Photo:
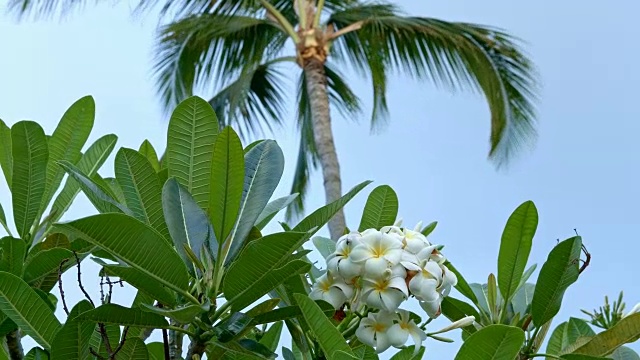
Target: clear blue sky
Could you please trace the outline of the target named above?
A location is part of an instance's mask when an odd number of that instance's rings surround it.
[[[392,78],[389,96],[391,122],[384,133],[370,137],[365,119],[358,125],[346,122],[336,114],[334,124],[345,189],[367,179],[394,187],[399,195],[402,215],[407,224],[436,220],[440,223],[432,239],[446,245],[445,253],[471,282],[485,282],[489,272],[495,272],[500,235],[506,219],[515,207],[529,198],[535,202],[540,212],[540,222],[530,261],[541,264],[558,239],[570,237],[576,227],[593,256],[592,264],[566,295],[563,309],[556,320],[581,315],[579,308],[593,309],[601,304],[605,295],[612,297],[624,289],[629,309],[640,300],[638,281],[640,174],[640,141],[640,108],[637,103],[640,71],[636,63],[640,55],[635,22],[640,6],[634,1],[587,2],[578,0],[530,2],[461,0],[454,2],[400,2],[410,14],[489,24],[502,27],[529,42],[528,50],[541,71],[544,86],[540,103],[539,140],[534,150],[519,157],[508,171],[497,172],[486,159],[489,116],[481,97],[466,93],[453,95],[401,77]],[[164,148],[167,122],[154,95],[150,69],[156,21],[149,17],[141,21],[130,18],[128,6],[89,8],[63,22],[16,23],[11,17],[0,14],[0,117],[10,124],[23,119],[38,120],[49,134],[66,108],[79,97],[90,93],[97,101],[97,118],[92,140],[106,133],[117,133],[120,146],[136,148],[146,137],[158,148]],[[289,162],[278,194],[284,195],[289,188],[296,152],[296,135],[292,128],[273,134],[283,148]],[[428,341],[427,352],[432,359],[451,359],[458,346]],[[318,207],[324,200],[319,172],[315,175],[308,208]],[[357,224],[366,196],[362,194],[347,207],[348,222]],[[66,218],[76,218],[95,212],[85,199],[80,200]],[[87,266],[85,278],[90,291],[98,297],[95,269]],[[354,88],[370,104],[368,84],[354,78]],[[10,195],[0,180],[0,202],[9,209]],[[131,291],[121,291],[116,295],[126,304],[132,299]],[[112,175],[112,160],[103,171],[103,175]],[[73,288],[73,274],[67,274],[67,288]]]

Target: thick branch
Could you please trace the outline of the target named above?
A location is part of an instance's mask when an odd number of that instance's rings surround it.
[[[196,339],[192,339],[191,343],[190,343],[187,355],[185,359],[188,360],[194,360],[194,356],[197,355],[201,358],[206,348],[206,344],[201,342]]]
[[[11,360],[22,360],[24,357],[23,349],[21,343],[21,334],[19,329],[14,331],[13,331],[6,335],[6,341],[9,354]]]

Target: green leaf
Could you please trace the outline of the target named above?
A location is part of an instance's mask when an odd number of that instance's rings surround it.
[[[44,350],[38,347],[34,347],[25,355],[24,360],[48,360],[49,358],[49,354]]]
[[[244,300],[239,303],[234,302],[233,309],[240,309],[241,304],[248,305],[272,289],[294,273],[298,275],[303,268],[310,268],[310,264],[302,260],[293,261],[283,266],[289,255],[299,248],[309,237],[309,233],[295,232],[286,232],[271,234],[250,242],[226,273],[223,285],[225,296],[229,301],[234,301],[233,299],[241,296]],[[285,268],[293,271],[288,274],[284,272]]]
[[[32,286],[36,283],[40,281],[48,275],[53,272],[57,273],[61,263],[66,260],[73,258],[72,252],[66,249],[60,248],[54,248],[42,251],[31,257],[25,265],[23,280]]]
[[[336,242],[328,238],[317,236],[312,239],[313,244],[316,248],[325,259],[330,255],[335,252],[336,248]]]
[[[7,234],[11,234],[11,232],[8,226],[5,213],[3,208],[1,204],[0,205],[0,225],[4,228],[7,233]]]
[[[610,358],[616,360],[640,360],[640,355],[639,355],[633,350],[627,347],[623,346],[617,349],[611,354]]]
[[[295,301],[301,309],[303,317],[328,360],[333,360],[335,351],[341,351],[349,355],[354,356],[346,341],[342,335],[338,330],[324,314],[321,308],[311,299],[305,294],[294,294]]]
[[[152,360],[165,360],[164,344],[161,342],[154,342],[146,344],[146,345],[149,355],[149,359]]]
[[[522,319],[527,314],[527,310],[529,306],[532,302],[536,284],[527,283],[519,289],[515,294],[512,299],[513,311],[520,314]]]
[[[359,228],[359,231],[363,231],[370,228],[378,229],[389,225],[393,225],[397,217],[398,209],[398,199],[394,190],[389,185],[382,185],[375,188],[370,194],[367,200],[363,213]]]
[[[449,260],[446,260],[444,264],[449,270],[455,274],[458,280],[455,287],[459,292],[470,300],[475,304],[478,305],[478,300],[475,294],[465,279],[462,275],[453,265]]]
[[[118,201],[110,194],[110,190],[106,187],[97,183],[86,175],[81,172],[77,167],[70,163],[65,161],[62,161],[58,163],[66,170],[70,177],[77,181],[80,187],[93,205],[102,213],[116,213],[121,212],[129,215],[133,215],[132,211]],[[94,174],[94,180],[97,174]]]
[[[2,168],[6,182],[10,190],[11,190],[13,168],[12,145],[11,130],[4,121],[0,119],[0,167]]]
[[[6,346],[0,346],[0,360],[10,360],[10,358],[8,353],[5,347]],[[1,148],[0,151],[2,151]]]
[[[132,267],[115,264],[107,264],[99,259],[95,258],[91,258],[97,263],[103,266],[103,269],[109,274],[117,277],[125,281],[137,289],[146,293],[164,305],[169,306],[176,306],[176,301],[175,296],[164,285],[160,283],[154,278],[148,275],[144,272]]]
[[[520,283],[531,250],[533,238],[535,234],[538,222],[538,215],[536,207],[532,201],[526,201],[517,208],[511,215],[508,220],[504,230],[502,236],[498,260],[498,285],[502,296],[506,303],[510,301]]]
[[[95,350],[101,355],[106,358],[108,358],[108,356],[105,343],[100,332],[100,326],[96,324],[91,338],[89,344],[90,348]],[[110,344],[114,344],[117,346],[120,340],[120,327],[116,325],[105,325],[104,328],[105,331]],[[93,359],[97,359],[95,356]]]
[[[301,311],[299,307],[294,305],[295,306],[286,306],[277,308],[270,311],[255,315],[252,315],[253,319],[253,324],[256,325],[264,324],[293,318],[301,316]],[[332,317],[336,311],[331,304],[325,301],[317,300],[316,302],[323,312],[327,318]]]
[[[226,127],[220,133],[216,139],[211,164],[211,175],[209,195],[208,214],[214,229],[216,238],[223,242],[225,241],[235,225],[238,214],[243,193],[244,167],[244,156],[241,142],[238,136],[231,127]]]
[[[374,348],[371,347],[371,346],[360,343],[354,347],[352,344],[352,350],[354,354],[356,359],[363,360],[379,360],[379,358]]]
[[[438,223],[439,222],[435,221],[427,225],[426,227],[422,229],[421,233],[425,236],[427,236],[431,234],[435,229]]]
[[[46,303],[28,284],[18,277],[12,274],[5,272],[0,272],[0,311],[17,324],[24,333],[32,337],[35,341],[46,349],[50,349],[54,338],[61,326],[53,312]]]
[[[398,352],[393,356],[392,356],[390,360],[419,360],[423,358],[424,350],[425,352],[425,347],[421,347],[418,352],[418,353],[414,355],[414,351],[415,347],[416,346],[412,345]]]
[[[561,356],[560,359],[567,360],[606,360],[607,358],[591,356],[578,354],[567,354]]]
[[[142,272],[169,287],[184,294],[188,286],[188,280],[189,276],[186,267],[175,251],[156,230],[134,218],[121,214],[100,214],[58,225],[58,227],[64,229],[70,233],[106,250],[123,261],[130,266]]]
[[[579,339],[583,337],[591,337],[596,335],[596,334],[586,321],[578,318],[570,317],[566,329],[566,345],[563,350],[568,346],[574,344]]]
[[[270,326],[263,336],[259,342],[267,347],[270,351],[275,352],[280,339],[284,323],[281,321],[279,321]]]
[[[531,314],[534,325],[538,327],[543,325],[557,314],[560,308],[564,294],[567,288],[577,280],[579,273],[579,260],[582,242],[581,237],[577,236],[561,242],[553,248],[541,269],[536,286],[533,298]]]
[[[26,251],[27,251],[25,242],[23,240],[10,237],[5,237],[0,240],[0,271],[8,272],[19,277],[21,277],[23,273],[23,265]]]
[[[194,318],[205,312],[209,311],[211,305],[207,302],[206,304],[202,305],[188,305],[173,309],[158,308],[151,305],[145,304],[141,304],[141,310],[154,313],[174,320],[180,324],[188,324],[192,322]]]
[[[558,355],[562,354],[564,349],[569,345],[567,339],[567,330],[568,322],[563,322],[556,327],[552,333],[547,344],[546,352],[547,354]],[[546,359],[551,360],[551,357]]]
[[[148,160],[155,172],[160,172],[160,166],[156,150],[148,140],[144,140],[140,146],[138,152],[142,155]]]
[[[218,252],[218,244],[211,224],[205,212],[197,204],[188,192],[175,178],[171,178],[164,184],[162,195],[163,199],[162,202],[165,219],[173,242],[178,253],[188,267],[192,268],[192,263],[184,247],[188,246],[199,260],[201,258],[200,253],[203,246],[208,247],[215,259]]]
[[[237,256],[241,249],[245,239],[249,234],[256,221],[268,203],[280,180],[284,169],[284,156],[280,148],[274,140],[265,140],[252,148],[245,156],[245,169],[244,184],[240,209],[238,215],[238,221],[232,233],[229,249],[225,264],[229,264]]]
[[[90,96],[86,96],[73,103],[62,117],[58,125],[48,141],[49,157],[46,176],[46,192],[40,207],[42,213],[47,206],[60,185],[65,172],[58,164],[57,162],[61,160],[67,161],[73,164],[77,163],[81,157],[81,151],[87,141],[93,127],[95,115],[95,104],[94,99]]]
[[[13,125],[11,132],[12,140],[13,170],[11,188],[14,220],[17,231],[21,238],[27,239],[30,231],[37,219],[41,207],[41,203],[46,191],[46,175],[49,152],[47,146],[47,139],[42,128],[36,123],[32,121],[21,121]]]
[[[298,194],[292,194],[274,200],[268,203],[256,220],[255,226],[261,230],[282,210],[286,208],[290,204],[298,197]]]
[[[126,204],[126,199],[123,191],[121,187],[118,183],[116,179],[111,177],[102,178],[99,174],[94,174],[91,178],[94,182],[102,188],[108,191],[108,194],[113,198],[120,204]],[[133,212],[129,215],[133,216]]]
[[[118,352],[117,357],[118,358],[133,360],[149,360],[149,353],[145,344],[143,340],[134,336],[133,338],[127,338],[124,343],[120,351]]]
[[[293,231],[309,231],[313,229],[319,230],[324,225],[342,208],[365,187],[373,181],[365,181],[356,186],[339,199],[318,209],[303,219],[299,224],[294,227]]]
[[[598,334],[592,338],[585,344],[576,349],[573,353],[578,354],[582,354],[596,356],[605,356],[610,354],[616,349],[624,344],[634,342],[640,338],[640,313],[635,313],[621,319],[618,323],[611,328]]]
[[[441,310],[443,315],[448,319],[453,322],[461,319],[467,316],[471,315],[475,317],[478,322],[480,322],[480,317],[477,311],[470,305],[463,301],[448,296],[444,298],[441,304]],[[473,325],[469,325],[462,330],[470,334],[477,332]]]
[[[235,312],[227,318],[213,327],[216,332],[217,338],[220,342],[225,343],[237,338],[249,328],[251,327],[252,322],[252,318],[243,313],[239,312]]]
[[[520,328],[497,324],[484,327],[469,337],[462,345],[455,358],[457,360],[477,360],[514,359],[519,352],[525,340],[525,334]]]
[[[89,178],[95,175],[110,155],[113,150],[118,139],[116,135],[110,134],[102,137],[95,141],[80,158],[76,165],[77,169],[81,174],[85,174]],[[51,210],[54,214],[52,221],[58,221],[69,208],[71,204],[81,189],[80,185],[71,175],[67,179],[63,188],[54,201]]]
[[[95,325],[91,323],[77,321],[76,317],[85,312],[93,310],[93,307],[88,300],[83,300],[74,306],[69,315],[67,321],[56,335],[51,350],[51,360],[83,360],[89,358],[89,342],[94,331]]]
[[[116,325],[138,327],[143,327],[166,328],[169,326],[168,322],[160,315],[144,311],[138,308],[128,308],[115,304],[104,304],[90,311],[84,312],[75,319],[83,321],[88,321],[107,324]]]
[[[124,195],[127,207],[132,211],[134,217],[151,226],[163,235],[166,240],[170,242],[169,235],[162,210],[162,187],[159,181],[156,173],[146,158],[135,150],[125,148],[121,148],[116,155],[115,160],[115,169],[116,179]]]
[[[166,159],[169,177],[175,177],[187,190],[193,197],[201,208],[206,209],[209,201],[209,183],[211,179],[211,161],[216,137],[218,133],[218,120],[211,106],[201,98],[194,96],[181,102],[174,111],[169,122],[167,141]]]

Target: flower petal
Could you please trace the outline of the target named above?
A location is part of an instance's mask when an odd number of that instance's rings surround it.
[[[438,317],[441,313],[440,308],[441,298],[438,299],[433,301],[422,301],[419,303],[420,305],[430,317],[434,319]]]
[[[385,273],[390,267],[389,262],[383,258],[370,258],[365,262],[364,266],[363,277],[370,279],[378,279],[389,275]]]
[[[404,345],[407,341],[409,336],[409,332],[402,328],[400,324],[395,324],[388,330],[388,337],[391,344],[395,347],[400,347]]]
[[[406,298],[404,294],[400,291],[392,289],[380,292],[380,297],[383,305],[382,309],[389,311],[395,311]]]
[[[350,259],[355,262],[363,262],[371,258],[375,255],[371,250],[368,245],[363,243],[358,245],[354,247],[350,254]]]
[[[365,319],[363,319],[360,324],[356,331],[356,337],[363,343],[368,345],[372,347],[376,347],[375,334],[375,330],[371,327],[364,325],[363,326],[364,320]]]

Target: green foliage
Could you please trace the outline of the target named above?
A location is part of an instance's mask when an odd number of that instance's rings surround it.
[[[367,200],[363,213],[359,228],[359,232],[372,228],[379,229],[384,226],[393,225],[397,217],[398,209],[398,199],[394,190],[389,185],[383,185],[375,188],[370,194]]]
[[[93,309],[93,306],[87,300],[83,300],[74,306],[70,313],[66,322],[58,332],[55,337],[52,346],[50,360],[82,360],[89,358],[89,343],[95,328],[95,324],[88,322],[84,322],[77,319],[78,316]]]
[[[519,352],[525,340],[525,334],[521,329],[514,327],[503,325],[490,325],[480,330],[468,338],[463,344],[460,350],[455,357],[456,360],[476,360],[509,359],[514,359]]]

